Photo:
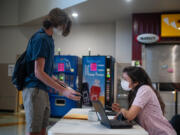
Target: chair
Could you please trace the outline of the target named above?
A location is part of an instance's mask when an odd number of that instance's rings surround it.
[[[174,115],[170,121],[171,124],[177,133],[177,135],[180,135],[180,115],[175,115],[175,117]]]

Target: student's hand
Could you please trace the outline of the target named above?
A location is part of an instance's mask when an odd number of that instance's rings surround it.
[[[59,80],[55,81],[59,84],[64,87],[68,87],[67,84],[62,81]]]
[[[79,101],[80,101],[81,97],[81,94],[78,92],[77,92],[71,88],[69,87],[66,88],[66,89],[62,91],[62,95],[72,100]]]
[[[119,104],[115,103],[113,103],[112,106],[112,110],[118,113],[120,110],[121,109]]]

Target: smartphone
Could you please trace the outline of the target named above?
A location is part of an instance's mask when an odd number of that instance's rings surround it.
[[[79,96],[83,97],[82,94],[78,95],[76,94],[74,94],[72,95]]]

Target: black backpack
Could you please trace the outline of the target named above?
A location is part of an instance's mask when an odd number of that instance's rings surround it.
[[[21,55],[16,62],[14,69],[13,76],[12,74],[12,79],[11,81],[17,89],[19,91],[23,90],[23,89],[25,85],[25,78],[30,74],[33,72],[34,72],[34,68],[31,67],[34,67],[34,61],[27,62],[26,57],[26,50],[25,52],[21,54]],[[32,39],[32,38],[34,35],[30,38]],[[31,42],[31,41],[32,40],[28,41]]]
[[[12,82],[18,90],[18,91],[23,90],[24,86],[25,79],[28,73],[27,71],[27,67],[26,54],[26,50],[18,59],[16,62],[14,69],[13,75],[12,76],[12,80],[11,80]]]

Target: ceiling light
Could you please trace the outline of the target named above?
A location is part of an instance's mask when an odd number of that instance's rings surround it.
[[[77,16],[78,18],[78,13],[72,13],[72,16],[76,18]]]
[[[126,0],[126,2],[131,2],[133,0]]]

